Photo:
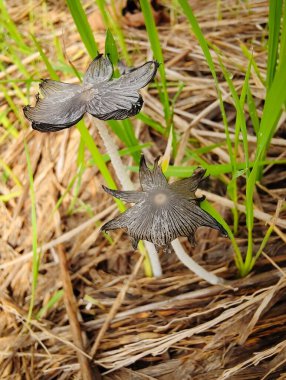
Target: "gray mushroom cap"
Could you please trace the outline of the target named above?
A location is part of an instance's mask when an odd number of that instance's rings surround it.
[[[147,240],[159,247],[168,247],[171,242],[178,237],[182,236],[186,236],[192,245],[195,245],[195,233],[198,227],[204,226],[219,230],[223,236],[228,236],[223,226],[204,210],[200,208],[199,204],[204,198],[196,198],[195,193],[205,174],[205,170],[199,167],[192,176],[169,184],[162,171],[157,159],[152,170],[148,168],[143,155],[140,162],[139,175],[142,191],[126,191],[112,190],[104,186],[103,187],[106,192],[117,198],[135,205],[112,220],[103,225],[101,229],[104,231],[114,230],[120,228],[126,229],[131,239],[133,248],[136,250],[139,240]]]
[[[83,117],[86,112],[99,119],[105,120],[114,119],[121,120],[135,115],[141,110],[143,103],[139,90],[147,85],[154,77],[157,71],[158,65],[157,61],[150,61],[116,79],[112,79],[113,68],[109,58],[99,54],[90,64],[84,76],[83,84],[70,84],[48,79],[44,79],[40,84],[40,95],[37,96],[37,101],[35,107],[27,106],[23,109],[26,118],[30,120],[34,129],[44,132],[56,131],[73,126]]]

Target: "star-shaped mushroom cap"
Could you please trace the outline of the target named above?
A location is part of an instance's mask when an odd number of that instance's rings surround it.
[[[150,61],[115,79],[111,79],[113,71],[112,65],[108,57],[98,55],[89,66],[85,74],[84,79],[82,84],[70,84],[48,79],[43,80],[40,84],[40,90],[41,98],[38,94],[35,107],[28,106],[24,107],[24,114],[32,123],[32,127],[37,130],[44,132],[56,131],[73,126],[80,120],[86,112],[99,119],[105,120],[114,119],[124,119],[135,115],[141,110],[143,103],[139,90],[147,85],[154,77],[157,71],[158,65],[157,61]]]
[[[124,191],[112,190],[103,186],[105,191],[115,197],[127,202],[136,204],[112,220],[103,225],[101,229],[105,231],[121,228],[125,228],[130,236],[134,250],[136,250],[139,240],[147,240],[159,247],[168,247],[173,240],[180,236],[186,236],[192,245],[195,245],[195,233],[197,228],[204,226],[219,230],[224,236],[228,236],[224,228],[210,215],[198,206],[200,202],[204,198],[196,198],[195,193],[200,183],[203,179],[205,172],[203,168],[198,168],[192,176],[169,184],[164,175],[161,168],[158,164],[158,159],[155,161],[153,170],[148,169],[144,156],[142,156],[140,164],[139,175],[142,191]]]

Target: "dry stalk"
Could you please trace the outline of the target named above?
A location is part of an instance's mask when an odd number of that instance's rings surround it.
[[[80,350],[85,351],[80,324],[78,318],[78,311],[76,299],[73,292],[73,288],[70,275],[69,273],[67,257],[62,245],[60,243],[57,248],[58,253],[60,270],[63,284],[64,294],[64,300],[69,320],[70,327],[74,343]],[[82,380],[99,380],[102,378],[99,371],[96,366],[91,367],[90,362],[86,356],[81,353],[82,352],[76,351],[81,370]]]

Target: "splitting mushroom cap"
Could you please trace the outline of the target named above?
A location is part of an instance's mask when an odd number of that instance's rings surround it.
[[[83,84],[70,84],[48,79],[44,79],[40,84],[40,95],[38,94],[35,107],[27,106],[23,109],[25,115],[32,123],[32,128],[42,132],[58,131],[72,126],[82,119],[85,113],[88,113],[99,119],[104,120],[114,119],[121,120],[135,115],[140,112],[143,104],[143,100],[139,92],[139,90],[147,85],[154,77],[157,71],[159,64],[155,61],[150,61],[137,68],[131,70],[118,78],[112,79],[113,67],[108,57],[99,54],[90,64],[84,76]]]

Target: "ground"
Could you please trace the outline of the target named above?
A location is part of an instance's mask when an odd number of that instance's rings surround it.
[[[65,2],[19,2],[8,0],[6,6],[20,36],[18,40],[7,38],[7,50],[1,49],[0,113],[3,125],[0,129],[1,172],[0,233],[0,379],[73,379],[86,378],[82,369],[95,371],[96,366],[105,379],[222,379],[286,379],[286,336],[285,217],[285,113],[269,148],[262,179],[257,185],[254,196],[255,212],[253,235],[254,251],[258,250],[271,222],[274,229],[251,273],[242,279],[235,264],[233,247],[230,240],[220,236],[217,231],[204,228],[196,233],[197,246],[193,249],[185,238],[180,239],[186,250],[196,262],[225,280],[224,285],[210,285],[196,276],[179,261],[174,253],[159,253],[164,275],[158,278],[146,277],[140,252],[134,252],[124,231],[111,232],[109,239],[100,230],[100,225],[119,213],[113,199],[101,189],[105,181],[88,149],[82,150],[79,129],[75,127],[58,133],[43,134],[32,130],[22,111],[22,107],[33,100],[38,88],[38,79],[51,77],[30,33],[34,34],[62,81],[78,81],[70,64],[83,73],[90,61]],[[191,31],[185,16],[178,12],[174,2],[162,2],[161,15],[156,17],[165,62],[169,97],[173,98],[182,84],[182,89],[174,104],[174,127],[179,141],[177,154],[171,163],[183,167],[199,164],[197,156],[210,165],[230,164],[225,133],[213,78],[197,40]],[[249,57],[252,48],[257,68],[251,71],[250,85],[258,116],[261,117],[266,92],[260,77],[266,78],[268,3],[264,1],[191,1],[193,10],[206,39],[219,48],[223,62],[232,77],[235,88],[240,92],[243,85]],[[143,90],[145,120],[133,118],[132,123],[141,144],[146,143],[144,154],[151,160],[164,153],[168,137],[160,132],[165,123],[163,108],[155,85]],[[232,203],[227,192],[228,171],[212,176],[204,183],[206,196],[232,229],[233,223]],[[138,65],[152,57],[146,30],[123,19],[120,23],[133,64]],[[31,303],[33,259],[33,198],[28,174],[27,149],[29,154],[34,182],[37,230],[36,238],[40,253],[38,280],[31,319],[27,317]],[[247,249],[247,233],[244,204],[246,180],[243,172],[238,179],[238,228],[235,239],[244,256]],[[234,137],[236,115],[229,88],[222,74],[217,55],[212,53],[225,105],[232,141]],[[94,2],[85,1],[84,5],[100,49],[104,49],[105,32],[101,27],[100,15]],[[249,108],[245,106],[250,159],[254,159],[256,139]],[[86,118],[86,126],[102,154],[106,152],[94,125]],[[237,163],[245,161],[244,153],[240,145],[236,157]],[[67,286],[70,277],[72,286],[64,301],[62,285]],[[123,160],[126,165],[136,165],[130,156],[124,155]],[[132,173],[132,181],[138,187],[138,174]],[[127,146],[117,137],[116,142],[121,149]],[[74,300],[79,310],[71,317]],[[108,160],[108,169],[117,182],[115,174]],[[20,37],[29,48],[21,49]],[[157,123],[155,127],[150,126],[150,118]]]

